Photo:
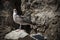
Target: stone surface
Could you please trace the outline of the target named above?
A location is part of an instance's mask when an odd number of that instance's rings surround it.
[[[45,39],[44,35],[43,35],[40,33],[34,34],[30,34],[30,36],[27,32],[26,34],[26,31],[18,29],[16,30],[9,32],[11,33],[6,34],[4,38],[8,40],[10,39],[13,40],[44,40]]]
[[[23,30],[18,29],[16,30],[15,30],[7,34],[6,34],[5,38],[8,39],[17,39],[26,37],[28,34],[29,33],[27,33]]]

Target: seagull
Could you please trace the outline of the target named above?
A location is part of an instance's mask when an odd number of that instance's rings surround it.
[[[13,9],[13,19],[15,23],[20,24],[20,27],[19,27],[21,30],[21,23],[23,25],[27,25],[29,23],[24,22],[23,18],[25,17],[23,16],[19,15],[21,16],[17,15],[17,10],[15,9]]]
[[[20,24],[20,25],[19,29],[21,30],[21,24],[24,25],[30,25],[32,29],[34,27],[36,29],[33,22],[32,24],[30,20],[31,20],[30,18],[30,14],[26,15],[20,15],[20,17],[17,13],[17,10],[15,9],[13,9],[13,19],[15,23]],[[18,31],[19,31],[19,30],[18,30]]]

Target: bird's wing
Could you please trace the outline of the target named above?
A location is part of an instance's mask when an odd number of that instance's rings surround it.
[[[15,15],[14,20],[16,23],[21,24],[19,23],[23,22],[21,17],[19,15]]]

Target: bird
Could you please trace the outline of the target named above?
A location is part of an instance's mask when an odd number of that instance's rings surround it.
[[[17,15],[17,10],[15,9],[13,9],[13,19],[15,23],[20,24],[19,30],[20,28],[21,30],[21,25],[26,25],[29,24],[24,21],[25,17],[20,15]]]
[[[34,23],[31,22],[31,17],[30,19],[31,15],[30,14],[26,15],[28,14],[24,15],[19,15],[17,14],[17,10],[15,9],[13,9],[13,21],[21,26],[19,28],[21,31],[22,27],[21,29],[22,26],[20,25],[30,25],[30,29],[31,28],[35,27]],[[19,31],[19,30],[18,29],[18,31]]]

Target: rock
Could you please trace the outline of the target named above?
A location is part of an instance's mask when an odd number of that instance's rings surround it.
[[[31,34],[30,36],[35,39],[38,40],[44,40],[44,36],[40,33],[36,33],[38,34]]]
[[[15,30],[5,35],[5,39],[10,40],[8,39],[15,40],[44,40],[44,36],[40,33],[34,34],[27,35],[29,34],[27,33],[23,30],[18,29],[16,30]]]
[[[26,36],[29,34],[24,31],[25,30],[20,30],[19,29],[15,30],[7,34],[6,33],[5,39],[17,39],[26,37]]]
[[[35,23],[40,26],[37,26],[37,29],[42,32],[44,35],[48,36],[48,40],[50,39],[50,40],[57,40],[55,39],[56,37],[55,37],[57,34],[53,34],[58,32],[56,32],[57,30],[56,29],[59,28],[56,26],[56,23],[59,24],[59,23],[57,23],[57,22],[60,22],[58,21],[56,22],[56,20],[58,20],[60,17],[59,18],[58,17],[56,18],[57,15],[60,15],[56,13],[56,11],[55,11],[57,8],[59,9],[57,4],[56,4],[56,0],[33,0],[33,1],[32,0],[27,0],[26,2],[25,0],[21,0],[21,3],[23,3],[21,4],[21,10],[22,10],[23,14],[27,14],[31,12],[31,21],[32,21],[32,23]],[[25,12],[28,11],[28,13]],[[58,2],[59,0],[57,0]],[[59,2],[58,4],[60,4]],[[29,7],[28,9],[27,7]],[[34,29],[34,27],[32,27]],[[27,5],[27,4],[29,4]],[[28,6],[28,5],[30,5]],[[54,22],[52,23],[52,22]],[[60,11],[60,10],[59,11]],[[58,11],[57,11],[58,12]],[[56,15],[57,14],[57,15]],[[54,18],[55,18],[55,19]],[[55,31],[54,31],[55,30]],[[53,35],[53,36],[52,36]]]

